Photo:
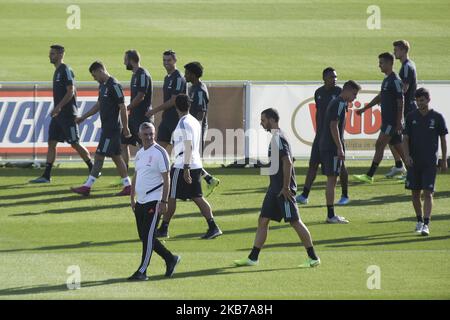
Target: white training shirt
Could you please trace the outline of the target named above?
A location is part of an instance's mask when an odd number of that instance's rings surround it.
[[[192,114],[188,114],[179,119],[177,126],[172,135],[173,153],[175,159],[174,162],[174,167],[177,168],[183,169],[184,165],[184,141],[188,140],[192,141],[192,155],[191,159],[189,163],[191,169],[198,169],[202,168],[202,162],[200,154],[201,134],[201,126],[198,120],[191,115]]]
[[[163,147],[156,143],[147,149],[142,148],[136,153],[135,160],[135,164],[136,180],[135,189],[137,196],[137,203],[144,204],[153,201],[159,201],[162,199],[163,183],[162,173],[167,172],[170,170],[168,154]]]

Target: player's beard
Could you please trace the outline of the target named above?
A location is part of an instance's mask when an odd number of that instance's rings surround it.
[[[126,69],[129,70],[133,70],[133,66],[129,63],[126,65]]]

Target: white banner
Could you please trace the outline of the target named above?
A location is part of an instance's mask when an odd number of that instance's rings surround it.
[[[281,85],[250,84],[249,97],[247,127],[249,138],[248,142],[249,158],[266,158],[269,141],[269,134],[264,132],[260,124],[260,115],[263,110],[270,107],[277,109],[280,115],[280,127],[284,132],[291,145],[293,157],[309,157],[313,140],[315,135],[315,111],[314,92],[322,84],[307,85],[279,84]],[[374,153],[374,147],[381,124],[381,114],[379,105],[366,111],[362,116],[358,116],[355,111],[372,100],[375,95],[379,92],[381,84],[368,84],[360,83],[362,88],[356,100],[349,106],[346,123],[345,134],[347,157],[372,157]],[[430,107],[441,113],[447,121],[447,126],[450,119],[450,110],[447,106],[450,96],[450,84],[428,84],[424,85],[430,92],[431,98]],[[389,148],[386,148],[385,155],[391,155]]]

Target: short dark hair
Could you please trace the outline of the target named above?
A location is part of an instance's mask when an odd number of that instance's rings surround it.
[[[406,51],[407,52],[409,51],[410,47],[410,45],[408,41],[404,40],[396,40],[398,41],[394,41],[393,44],[394,47],[398,47]]]
[[[273,108],[267,108],[261,112],[261,115],[265,114],[264,115],[269,119],[274,119],[277,123],[279,120],[279,114],[277,110]]]
[[[97,61],[93,62],[89,68],[89,72],[91,73],[99,69],[105,70],[105,68],[104,64],[100,61]]]
[[[394,62],[394,56],[393,54],[388,52],[383,52],[385,53],[381,53],[378,57],[379,59],[383,59],[392,63]]]
[[[125,53],[128,59],[133,61],[137,63],[139,63],[140,59],[140,56],[137,50],[133,49],[131,49],[125,52]]]
[[[324,69],[322,73],[322,74],[324,78],[327,74],[335,71],[335,69],[331,67],[328,67]]]
[[[184,94],[180,94],[176,97],[175,101],[175,105],[178,110],[182,112],[185,112],[189,110],[190,109],[191,101],[188,95]]]
[[[184,68],[194,74],[199,78],[201,78],[203,74],[203,66],[199,63],[201,62],[193,61],[195,62],[191,62],[185,65]]]
[[[430,93],[426,88],[420,87],[422,88],[417,89],[415,93],[415,98],[424,97],[428,100],[430,99]]]
[[[176,60],[177,60],[176,56],[176,52],[175,52],[171,49],[165,51],[164,50],[163,55],[167,56],[171,56]]]
[[[51,45],[50,48],[55,50],[60,54],[64,53],[65,52],[65,48],[61,45],[55,44],[53,45]]]
[[[356,82],[353,80],[349,80],[343,84],[343,90],[351,89],[359,91],[361,90],[361,86]]]

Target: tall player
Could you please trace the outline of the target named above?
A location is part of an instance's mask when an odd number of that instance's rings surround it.
[[[122,133],[121,138],[121,144],[122,156],[127,167],[129,162],[130,154],[129,146],[137,147],[143,145],[139,136],[139,127],[141,123],[151,121],[145,114],[151,108],[153,89],[152,80],[151,76],[147,70],[140,65],[140,54],[135,50],[129,50],[125,52],[124,61],[127,70],[133,71],[130,86],[131,95],[130,104],[126,107],[129,112],[128,124],[131,135],[131,138],[125,138]]]
[[[191,100],[190,114],[196,118],[200,122],[202,130],[201,135],[201,155],[203,156],[204,149],[208,126],[208,119],[207,121],[208,111],[209,95],[207,87],[200,79],[203,74],[203,66],[198,62],[192,62],[185,65],[185,77],[187,82],[192,83],[188,90],[188,94]],[[210,175],[203,167],[202,172],[202,176],[207,184],[208,193],[206,195],[207,198],[215,189],[220,184],[220,180]]]
[[[177,95],[181,93],[186,93],[186,80],[176,67],[177,57],[175,52],[171,50],[168,50],[163,53],[163,65],[167,72],[165,79],[164,77],[163,92],[163,104],[146,112],[146,116],[150,118],[159,112],[163,111],[162,119],[157,132],[157,143],[165,148],[170,155],[170,145],[172,134],[178,123],[179,118],[175,106],[175,100]]]
[[[101,125],[102,132],[99,143],[96,151],[94,164],[89,176],[84,185],[76,188],[70,188],[74,192],[86,196],[90,194],[91,188],[98,177],[106,156],[111,157],[115,164],[122,179],[123,187],[122,191],[115,195],[121,196],[130,195],[131,191],[131,181],[127,173],[127,169],[121,155],[120,144],[120,140],[121,130],[127,139],[131,136],[128,127],[128,118],[124,101],[124,97],[122,88],[115,78],[110,75],[103,63],[96,61],[90,65],[89,70],[94,79],[99,83],[99,95],[97,103],[86,113],[75,120],[79,123],[100,111]]]
[[[323,125],[323,121],[328,104],[340,94],[342,90],[339,86],[336,85],[337,77],[336,71],[332,67],[328,67],[322,72],[324,85],[319,88],[315,91],[314,97],[316,109],[316,134],[312,146],[308,169],[302,193],[296,197],[296,202],[303,204],[308,204],[308,197],[313,183],[316,177],[320,161],[319,143]],[[342,195],[338,203],[340,205],[344,205],[349,202],[348,191],[348,172],[343,162],[340,172],[340,181],[342,189]]]
[[[366,110],[373,107],[377,104],[381,104],[381,111],[382,123],[379,136],[376,142],[375,149],[375,154],[370,168],[366,174],[360,175],[353,175],[357,180],[369,183],[373,183],[374,179],[373,177],[383,157],[385,147],[388,143],[394,147],[402,159],[404,159],[404,155],[402,147],[402,135],[401,135],[403,119],[403,98],[402,83],[400,78],[393,70],[394,56],[390,53],[386,52],[378,55],[380,69],[386,76],[382,83],[380,93],[374,99],[361,109],[357,110],[357,114],[361,115]]]
[[[49,130],[48,147],[45,171],[41,177],[30,181],[32,183],[49,183],[51,180],[51,172],[56,156],[56,149],[57,143],[67,141],[77,152],[87,165],[90,171],[92,168],[92,164],[89,152],[86,148],[79,143],[79,132],[78,125],[75,121],[77,114],[76,91],[73,71],[69,66],[64,63],[65,48],[60,45],[53,45],[50,47],[49,58],[51,63],[55,66],[55,70],[53,78],[53,91],[54,107],[51,113],[52,118],[50,123]]]
[[[408,41],[404,40],[399,40],[394,42],[393,42],[395,58],[399,60],[402,64],[399,74],[403,84],[404,100],[404,119],[412,111],[417,109],[415,94],[417,86],[417,75],[415,63],[409,59],[409,55],[408,55],[410,48]],[[406,172],[400,157],[393,147],[390,148],[395,160],[395,165],[385,176],[389,178],[399,174],[405,174]]]

